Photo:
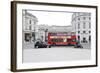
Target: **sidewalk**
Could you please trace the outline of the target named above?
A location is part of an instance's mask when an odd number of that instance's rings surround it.
[[[23,62],[29,63],[34,62],[45,62],[60,61],[74,61],[83,60],[87,60],[91,59],[91,50],[89,49],[76,49],[69,47],[68,48],[64,47],[60,48],[62,47],[57,47],[53,48],[48,48],[34,49],[24,49],[23,52]]]
[[[87,49],[91,49],[91,44],[89,43],[82,43],[80,44],[84,47],[83,48]]]
[[[34,42],[29,43],[31,42],[27,43],[24,43],[23,45],[23,49],[33,49],[34,47]]]

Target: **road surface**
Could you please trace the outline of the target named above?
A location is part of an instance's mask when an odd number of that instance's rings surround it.
[[[60,47],[59,45],[58,47],[46,48],[32,49],[33,48],[23,49],[23,62],[27,63],[36,62],[45,62],[60,61],[68,61],[83,60],[87,60],[91,59],[91,49],[74,48],[70,46],[68,47],[62,46]]]

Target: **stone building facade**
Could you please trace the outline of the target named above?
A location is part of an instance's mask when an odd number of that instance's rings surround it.
[[[91,43],[91,13],[75,12],[77,13],[73,13],[72,18],[72,28],[75,33],[76,33],[77,39],[80,43]]]
[[[23,29],[22,27],[23,35],[23,42],[26,43],[30,43],[34,42],[35,38],[35,34],[36,28],[35,28],[37,24],[38,20],[37,17],[29,13],[25,10],[24,9],[22,15],[23,13],[22,17],[23,16],[22,20],[23,18],[22,24],[23,22]]]

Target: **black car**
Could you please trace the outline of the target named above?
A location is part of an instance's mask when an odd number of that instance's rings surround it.
[[[44,42],[38,41],[35,43],[35,48],[50,48],[51,46]]]

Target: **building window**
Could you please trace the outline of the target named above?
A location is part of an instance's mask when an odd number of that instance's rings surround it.
[[[89,28],[91,28],[91,23],[89,21]]]
[[[85,29],[85,21],[83,24],[83,28]]]
[[[80,41],[80,36],[78,36],[78,41]]]
[[[86,33],[86,31],[83,31],[83,33]]]
[[[25,35],[25,42],[29,42],[31,40],[30,33],[25,33],[24,37]]]
[[[25,29],[28,30],[29,30],[29,26],[26,26]]]
[[[91,33],[91,31],[88,32]]]
[[[76,23],[75,25],[75,31],[76,29]]]
[[[27,27],[25,27],[25,30],[27,30]]]
[[[33,41],[35,41],[35,32],[32,32]]]
[[[31,20],[29,20],[29,24],[31,24]]]
[[[78,29],[80,29],[80,23],[78,23]]]
[[[80,20],[80,18],[77,19]]]
[[[91,20],[91,17],[89,17],[89,20]]]
[[[83,43],[87,43],[86,39],[87,38],[83,37]]]
[[[80,31],[77,32],[80,33]]]
[[[29,27],[29,30],[31,30],[31,24]]]
[[[89,42],[91,42],[91,36],[89,36]]]
[[[84,21],[86,18],[87,17],[83,17]]]

